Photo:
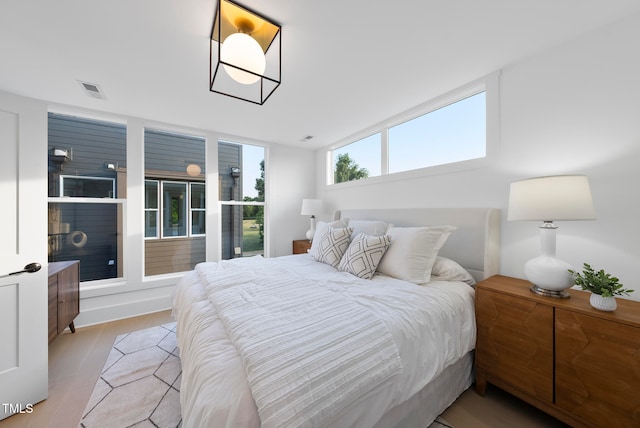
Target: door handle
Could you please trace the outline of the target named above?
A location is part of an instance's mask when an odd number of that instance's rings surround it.
[[[8,275],[14,275],[24,273],[33,273],[39,271],[41,268],[41,264],[36,262],[32,263],[30,263],[25,266],[23,270],[18,271],[9,273]]]

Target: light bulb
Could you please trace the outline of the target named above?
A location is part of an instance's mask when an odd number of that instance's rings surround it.
[[[264,73],[266,66],[266,59],[261,47],[257,41],[247,34],[241,33],[234,33],[226,38],[221,47],[221,60],[261,75]],[[241,84],[253,84],[259,80],[260,76],[255,75],[224,64],[222,65],[232,79]]]

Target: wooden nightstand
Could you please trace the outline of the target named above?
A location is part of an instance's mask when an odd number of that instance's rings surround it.
[[[476,284],[477,343],[476,348],[476,390],[480,395],[484,394],[487,383],[491,383],[513,394],[564,422],[576,427],[623,427],[640,426],[640,321],[640,303],[617,298],[618,308],[613,312],[603,312],[590,307],[588,292],[570,289],[571,298],[557,299],[536,295],[529,291],[530,283],[523,280],[501,276],[495,276]]]
[[[302,240],[294,240],[292,245],[293,249],[293,254],[304,254],[308,252],[308,251],[311,247],[311,243],[308,239],[304,239]]]

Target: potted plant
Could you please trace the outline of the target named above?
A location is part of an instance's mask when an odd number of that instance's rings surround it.
[[[584,290],[591,292],[590,301],[591,305],[595,308],[604,311],[614,311],[617,306],[615,295],[627,295],[635,290],[628,289],[624,289],[618,278],[614,277],[602,270],[596,271],[588,264],[584,262],[582,274],[570,269],[569,271],[573,276],[574,284],[579,286]]]

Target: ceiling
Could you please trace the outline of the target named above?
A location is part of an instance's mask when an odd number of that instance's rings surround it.
[[[334,143],[390,117],[540,51],[640,11],[638,0],[546,0],[526,1],[500,0],[345,0],[341,1],[237,0],[282,25],[282,84],[262,107],[209,92],[209,38],[215,6],[215,0],[2,0],[0,7],[0,90],[72,106],[142,118],[188,128],[218,131],[223,134],[314,149]],[[78,80],[99,84],[107,99],[93,99],[84,92]]]

